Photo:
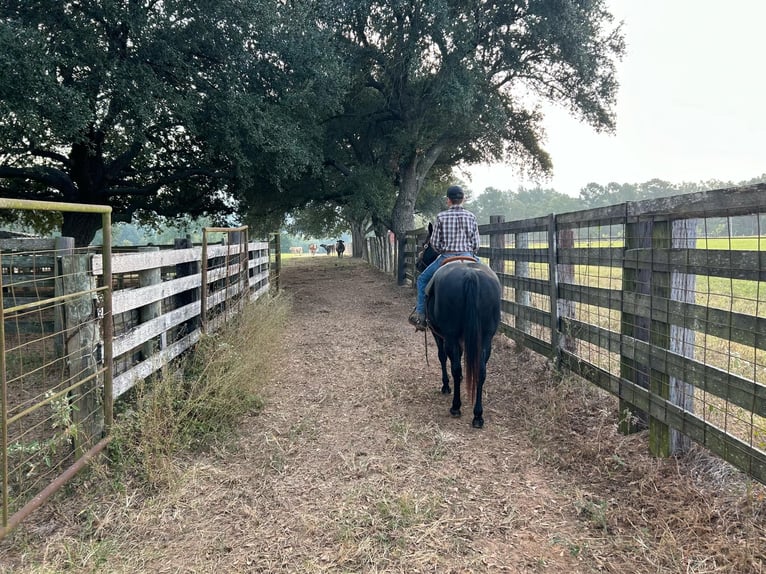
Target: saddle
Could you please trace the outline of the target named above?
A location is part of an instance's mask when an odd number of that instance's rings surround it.
[[[424,292],[426,297],[430,296],[435,278],[442,270],[446,265],[463,264],[478,264],[478,262],[475,258],[468,256],[456,256],[452,257],[449,257],[443,260],[439,267],[427,284]]]

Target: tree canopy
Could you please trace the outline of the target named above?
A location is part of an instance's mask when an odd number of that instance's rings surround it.
[[[539,102],[556,102],[599,130],[614,128],[613,105],[617,87],[613,66],[624,50],[623,37],[602,0],[525,0],[425,0],[414,2],[383,0],[319,0],[327,27],[333,30],[351,69],[354,86],[343,113],[335,121],[336,134],[331,159],[343,164],[368,164],[388,175],[395,198],[390,224],[402,242],[405,231],[413,226],[416,200],[433,166],[484,161],[512,160],[532,170],[549,171],[552,162],[544,150]],[[403,277],[403,267],[400,262],[400,281]]]
[[[142,213],[149,216],[210,215],[218,219],[253,202],[253,187],[266,184],[278,191],[280,181],[323,161],[311,119],[315,109],[334,110],[342,92],[335,88],[342,74],[324,65],[331,62],[321,29],[307,24],[313,17],[298,3],[276,3],[269,0],[130,0],[95,0],[51,2],[32,0],[6,0],[0,7],[0,57],[5,76],[0,89],[0,180],[3,196],[110,205],[125,218]],[[62,232],[87,244],[98,225],[98,220],[66,213]]]
[[[552,162],[544,149],[540,102],[555,102],[598,130],[614,128],[615,65],[624,48],[622,34],[602,0],[419,0],[412,2],[387,0],[69,0],[53,3],[36,0],[5,0],[0,6],[0,61],[9,72],[0,89],[0,192],[5,196],[112,205],[121,216],[208,215],[217,219],[231,213],[272,225],[301,220],[301,209],[346,221],[360,233],[369,228],[391,228],[402,241],[417,212],[434,209],[451,166],[481,161],[511,161],[531,171],[549,171]],[[82,243],[89,240],[99,223],[66,214],[62,231]]]

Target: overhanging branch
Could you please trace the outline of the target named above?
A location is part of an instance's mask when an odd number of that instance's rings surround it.
[[[72,196],[76,191],[74,185],[68,175],[60,170],[53,168],[40,166],[32,168],[18,168],[7,166],[0,166],[0,179],[6,179],[27,180],[42,184],[60,191],[66,196]]]

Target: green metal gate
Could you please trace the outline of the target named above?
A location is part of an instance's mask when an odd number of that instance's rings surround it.
[[[102,214],[103,246],[76,249],[71,239],[16,238],[0,241],[0,431],[3,446],[0,463],[0,540],[68,481],[108,444],[113,417],[112,362],[111,207],[102,206],[4,199],[0,198],[0,209],[57,211]],[[93,255],[103,258],[103,275],[99,285],[89,268]]]

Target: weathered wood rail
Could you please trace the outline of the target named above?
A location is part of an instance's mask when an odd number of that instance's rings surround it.
[[[650,451],[661,456],[684,449],[690,438],[761,482],[766,483],[766,276],[766,184],[752,186],[724,189],[509,222],[500,217],[481,227],[482,241],[479,256],[496,270],[504,287],[502,331],[520,344],[552,359],[557,366],[581,376],[620,398],[620,424],[625,432],[648,427]],[[407,278],[414,281],[414,257],[426,230],[410,231],[406,244]]]
[[[198,341],[204,324],[206,329],[214,331],[235,312],[243,298],[256,299],[269,290],[269,242],[249,242],[246,254],[239,245],[209,245],[206,249],[206,261],[202,262],[202,246],[114,254],[112,258],[112,272],[116,283],[122,283],[122,288],[113,290],[113,305],[115,321],[115,335],[113,343],[115,361],[114,398],[118,397],[139,381],[151,376]],[[100,277],[102,266],[100,256],[93,256],[92,266],[93,274]],[[153,281],[147,279],[139,286],[139,276],[156,270]],[[214,309],[227,301],[228,311],[211,314]],[[200,301],[204,274],[206,299],[204,304]],[[156,305],[161,307],[143,315],[141,311]],[[146,343],[152,343],[153,354],[146,354]],[[229,260],[229,265],[221,266],[220,259]],[[242,261],[246,261],[246,273],[243,274]],[[189,275],[187,268],[194,265],[194,271]]]

